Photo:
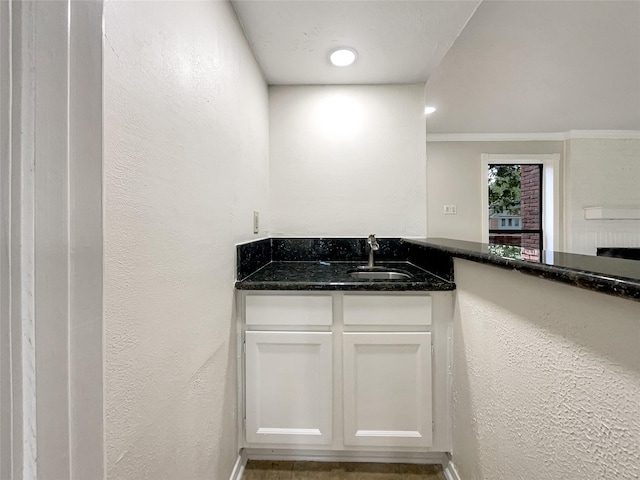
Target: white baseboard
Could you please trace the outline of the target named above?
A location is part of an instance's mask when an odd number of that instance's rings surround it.
[[[230,480],[241,480],[243,476],[244,471],[248,458],[244,450],[245,449],[241,449],[239,453],[230,476]]]
[[[426,453],[410,452],[354,451],[305,450],[283,449],[269,449],[247,448],[243,450],[249,460],[266,460],[299,461],[338,462],[361,462],[386,463],[438,464],[445,466],[448,461],[447,454],[440,452],[430,452]]]
[[[447,480],[462,480],[458,473],[453,462],[448,454],[447,456],[446,462],[443,465],[444,474]]]

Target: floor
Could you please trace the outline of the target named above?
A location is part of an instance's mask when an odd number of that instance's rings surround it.
[[[343,479],[356,480],[446,480],[440,465],[387,464],[375,463],[352,463],[318,462],[266,461],[249,460],[245,469],[243,480],[339,480]]]

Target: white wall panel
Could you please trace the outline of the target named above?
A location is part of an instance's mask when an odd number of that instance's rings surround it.
[[[586,220],[584,208],[591,207],[640,209],[640,139],[601,139],[571,139],[567,141],[566,160],[566,190],[565,194],[567,213],[566,223],[567,233],[567,251],[595,256],[597,247],[640,247],[640,220]]]
[[[70,478],[69,425],[69,258],[68,241],[69,219],[67,207],[69,194],[68,175],[68,55],[68,2],[36,2],[35,7],[35,97],[41,100],[36,106],[35,115],[35,282],[35,337],[37,394],[36,401],[37,468],[39,475],[47,475],[51,478]]]
[[[564,147],[561,141],[534,141],[530,142],[427,142],[428,237],[441,237],[480,242],[482,241],[482,197],[481,193],[482,183],[480,164],[482,154],[562,154]],[[444,215],[444,205],[457,205],[457,215]]]
[[[424,92],[423,85],[381,85],[377,86],[320,86],[270,87],[270,145],[271,203],[273,210],[273,234],[289,236],[364,236],[373,233],[383,236],[424,236],[426,231],[426,200]]]
[[[69,32],[69,128],[70,134],[68,171],[69,179],[69,376],[69,418],[71,435],[70,448],[70,472],[73,479],[101,478],[104,472],[103,385],[103,313],[102,290],[103,286],[102,149],[102,24],[103,1],[99,0],[69,2],[69,17],[71,25]]]
[[[228,478],[237,456],[236,362],[233,293],[235,243],[255,238],[252,227],[253,210],[261,212],[262,236],[268,234],[268,91],[229,2],[106,2],[104,9],[104,179],[105,411],[106,478]]]
[[[12,474],[12,410],[11,403],[12,391],[11,364],[12,345],[11,324],[11,220],[11,165],[11,57],[11,4],[3,1],[0,5],[0,156],[1,160],[0,165],[0,478],[10,478]]]
[[[455,266],[457,301],[454,318],[453,399],[454,424],[453,435],[454,461],[461,477],[466,480],[523,478],[580,480],[588,478],[635,478],[640,470],[640,460],[637,447],[640,441],[640,303],[593,292],[499,268],[456,259]]]

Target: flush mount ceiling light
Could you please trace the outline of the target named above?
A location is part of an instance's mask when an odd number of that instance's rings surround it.
[[[427,115],[429,115],[435,112],[436,110],[436,108],[431,106],[426,106],[424,110],[424,114]]]
[[[357,57],[357,53],[354,49],[350,48],[343,47],[338,49],[334,50],[330,53],[330,60],[333,65],[341,67],[350,65],[354,63]]]

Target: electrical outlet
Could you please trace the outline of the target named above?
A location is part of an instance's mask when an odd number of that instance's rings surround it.
[[[254,211],[253,214],[253,232],[254,234],[258,234],[259,232],[259,213],[258,211]]]
[[[457,210],[456,205],[444,205],[444,214],[447,215],[455,215],[457,214]]]

